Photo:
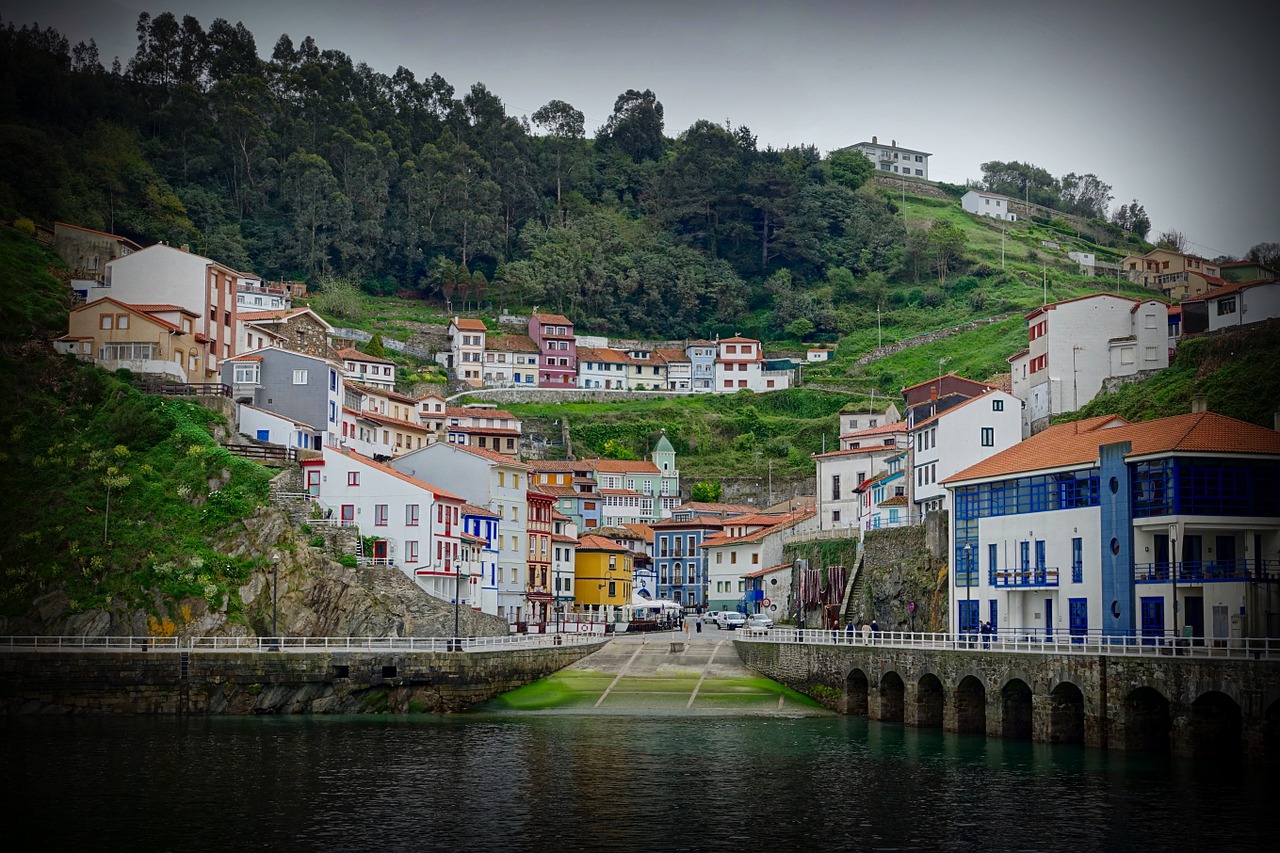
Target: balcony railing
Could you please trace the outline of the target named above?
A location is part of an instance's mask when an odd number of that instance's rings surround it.
[[[1001,569],[995,568],[988,570],[989,586],[1000,588],[1042,588],[1059,586],[1059,569],[1055,567],[1035,567],[1033,568]]]
[[[1181,583],[1225,582],[1230,581],[1280,582],[1280,561],[1241,558],[1232,560],[1203,560],[1178,562],[1176,568],[1176,581]],[[1173,579],[1172,563],[1165,562],[1138,563],[1134,565],[1134,579],[1136,583],[1170,583]]]

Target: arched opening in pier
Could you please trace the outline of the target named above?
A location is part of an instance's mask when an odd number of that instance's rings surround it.
[[[1270,762],[1280,764],[1280,699],[1270,705],[1265,714],[1264,719],[1263,739],[1264,753],[1266,760]]]
[[[1145,751],[1168,751],[1170,747],[1170,724],[1169,703],[1166,697],[1151,687],[1142,687],[1133,691],[1125,698],[1123,707],[1124,733],[1123,743],[1126,750]]]
[[[854,668],[847,676],[845,682],[846,714],[867,716],[868,710],[868,700],[869,684],[867,676],[862,670]]]
[[[1028,740],[1032,739],[1032,691],[1026,683],[1019,679],[1012,679],[1004,685],[1001,692],[1002,714],[1002,735],[1005,739]]]
[[[979,679],[971,675],[965,677],[957,686],[954,697],[955,706],[956,732],[985,734],[986,726],[985,714],[986,706],[985,687]]]
[[[1242,743],[1242,714],[1239,706],[1229,695],[1216,691],[1210,691],[1197,698],[1190,708],[1189,746],[1193,755],[1200,758],[1234,758],[1240,755]]]
[[[1078,744],[1084,742],[1084,697],[1079,687],[1069,682],[1063,682],[1056,686],[1050,693],[1050,729],[1049,738],[1051,743],[1071,743]]]
[[[878,719],[883,722],[891,722],[902,723],[904,719],[904,683],[901,677],[895,672],[891,671],[883,675],[880,681],[879,694],[880,706]]]
[[[916,697],[916,723],[917,727],[941,728],[943,724],[944,700],[942,681],[935,675],[928,672],[920,678],[917,684]]]

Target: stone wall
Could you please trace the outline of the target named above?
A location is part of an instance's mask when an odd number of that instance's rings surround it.
[[[464,709],[551,674],[600,648],[604,641],[590,644],[492,652],[333,651],[324,653],[159,651],[73,653],[54,651],[0,653],[0,712],[11,714],[172,714],[227,715],[321,713],[329,714],[450,712]]]
[[[1236,749],[1245,761],[1280,760],[1280,666],[1261,660],[1184,658],[1170,655],[1132,657],[883,648],[861,645],[734,641],[744,665],[844,713],[864,713],[874,719],[1045,742],[1081,742],[1089,746],[1116,749],[1157,748],[1188,756]],[[1227,711],[1234,704],[1239,718]]]

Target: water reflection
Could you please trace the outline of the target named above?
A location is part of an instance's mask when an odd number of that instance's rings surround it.
[[[479,713],[443,718],[15,719],[0,729],[0,760],[13,787],[6,798],[7,838],[37,838],[44,849],[84,846],[106,849],[577,850],[978,850],[1260,849],[1278,828],[1263,770],[985,738],[870,722],[863,718],[525,716]]]

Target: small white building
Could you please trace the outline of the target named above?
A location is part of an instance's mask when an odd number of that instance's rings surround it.
[[[353,348],[344,348],[337,351],[338,356],[344,364],[347,379],[363,385],[390,390],[395,388],[395,363],[390,360],[368,355]]]
[[[1017,221],[1017,216],[1010,211],[1009,205],[1010,199],[1005,196],[978,190],[969,190],[961,199],[963,209],[968,212],[980,216],[985,216],[1008,221]]]
[[[844,410],[840,414],[840,428],[842,436],[870,428],[874,428],[889,424],[898,423],[902,418],[896,405],[890,401],[883,410],[862,412]]]
[[[1261,322],[1280,316],[1280,280],[1262,280],[1229,284],[1210,291],[1198,299],[1184,300],[1182,304],[1184,312],[1197,307],[1197,313],[1207,319],[1207,331],[1216,332]]]
[[[1139,300],[1102,292],[1043,306],[1026,314],[1029,336],[1029,348],[1010,357],[1013,391],[1025,405],[1023,412],[1024,437],[1046,425],[1052,416],[1079,409],[1098,395],[1104,379],[1164,369],[1168,366],[1168,305],[1156,299]]]
[[[427,477],[462,496],[470,503],[497,513],[497,575],[496,580],[497,614],[511,622],[522,621],[525,615],[527,566],[527,515],[529,472],[527,465],[497,452],[443,442],[438,442],[398,457],[389,463],[394,469],[413,477]]]
[[[812,363],[818,363],[830,360],[834,354],[834,350],[823,348],[811,348],[807,350],[806,357],[807,362]]]
[[[909,468],[911,479],[909,484],[913,515],[919,520],[932,511],[950,510],[949,494],[941,484],[947,477],[1019,442],[1022,438],[1021,401],[1011,393],[992,389],[912,425],[908,434],[910,454]]]
[[[775,515],[756,514],[724,519],[722,530],[703,539],[698,549],[705,555],[708,583],[708,608],[712,610],[736,610],[745,603],[747,576],[762,569],[780,565],[784,540],[787,534],[806,532],[817,527],[813,507],[806,507],[795,512]]]
[[[316,495],[340,523],[357,527],[362,537],[373,539],[371,552],[363,554],[363,559],[371,564],[397,567],[428,593],[451,603],[461,567],[462,498],[352,451],[326,446],[321,459],[302,460],[304,472],[319,472]]]
[[[875,428],[876,433],[864,438],[851,438],[849,443],[857,446],[813,455],[816,469],[816,514],[818,528],[824,530],[856,529],[860,524],[864,513],[863,496],[857,491],[863,483],[888,471],[888,460],[897,456],[906,448],[906,428],[903,424],[890,431],[884,432],[885,426]]]

